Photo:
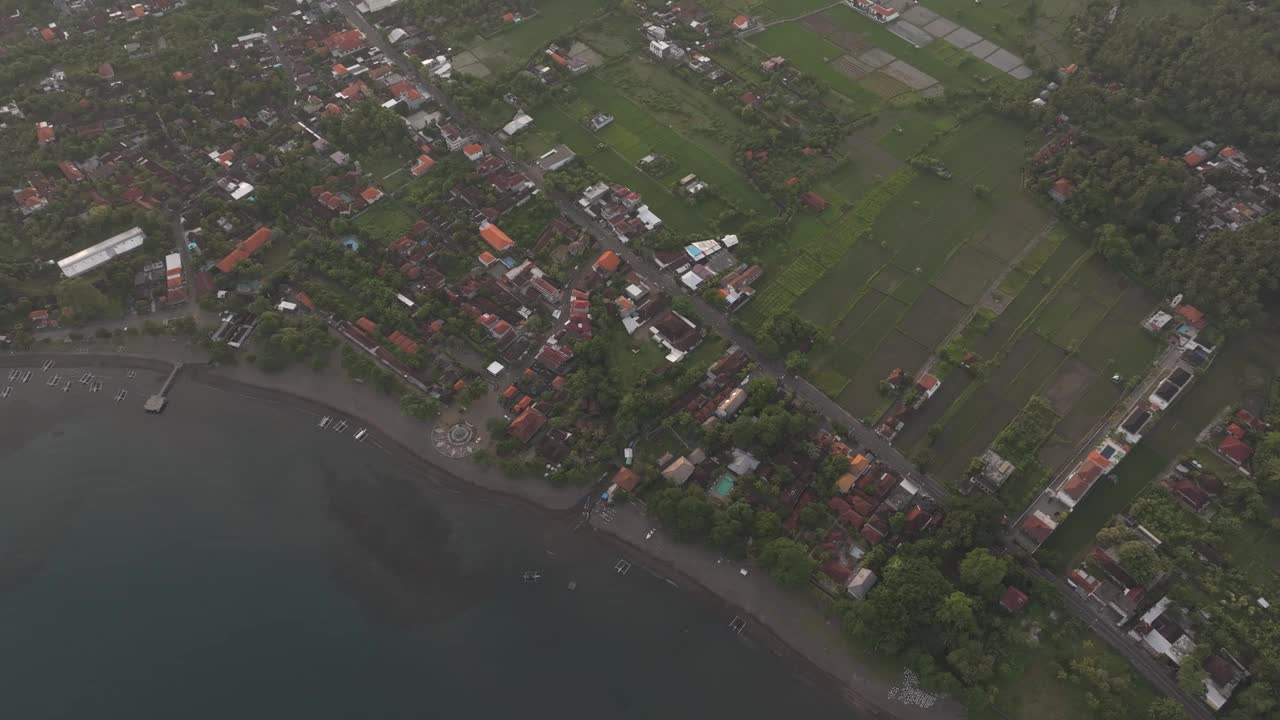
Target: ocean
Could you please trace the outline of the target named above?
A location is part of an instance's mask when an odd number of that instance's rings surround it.
[[[614,571],[625,554],[586,531],[572,532],[570,519],[423,476],[375,447],[317,427],[315,418],[301,411],[180,380],[164,415],[145,415],[140,402],[160,382],[148,372],[129,380],[122,369],[101,370],[102,392],[93,393],[76,381],[66,394],[46,384],[39,369],[29,384],[18,384],[0,404],[0,712],[6,718],[481,718],[692,718],[855,717],[841,698],[762,646],[728,628],[733,612],[701,594],[674,587],[636,562],[626,575]],[[117,387],[133,387],[125,401],[113,400]],[[538,582],[522,581],[528,569],[543,573]]]

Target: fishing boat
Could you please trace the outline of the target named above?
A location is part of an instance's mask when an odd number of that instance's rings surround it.
[[[542,578],[542,573],[538,571],[525,571],[522,576],[523,580],[527,582],[535,582]]]

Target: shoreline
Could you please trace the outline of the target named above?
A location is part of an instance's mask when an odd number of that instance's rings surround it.
[[[683,545],[661,551],[654,544],[641,545],[619,526],[588,524],[596,539],[637,556],[646,570],[750,621],[749,637],[783,661],[794,672],[839,697],[867,720],[916,720],[964,717],[963,709],[953,701],[942,699],[930,708],[894,703],[884,694],[892,687],[879,679],[866,677],[867,665],[856,660],[847,648],[834,656],[803,638],[785,638],[777,623],[766,621],[758,610],[747,609],[745,601],[713,588],[696,566],[696,556],[708,553],[704,547]],[[214,389],[315,414],[338,414],[367,426],[376,447],[433,483],[448,485],[452,490],[490,502],[518,503],[554,520],[565,521],[575,516],[574,510],[590,491],[553,489],[538,477],[526,481],[508,480],[495,470],[483,468],[468,459],[456,463],[461,473],[445,464],[447,458],[428,455],[433,450],[416,451],[387,428],[387,409],[369,406],[356,410],[341,407],[281,382],[289,375],[273,375],[237,367],[222,368],[187,361],[179,375],[178,387],[185,380]],[[51,360],[70,368],[105,367],[143,369],[167,374],[176,362],[150,355],[53,352],[18,353],[0,357],[0,367],[28,367]],[[787,596],[787,603],[795,614],[808,613],[830,625],[831,619],[800,598]],[[226,369],[237,375],[253,374],[262,384],[240,377],[228,376]],[[396,410],[396,421],[410,421]],[[632,507],[623,506],[623,510],[639,517]],[[837,633],[833,639],[840,645],[845,641]],[[555,492],[536,492],[532,485]],[[772,581],[759,574],[772,587]],[[879,693],[883,700],[871,696]]]

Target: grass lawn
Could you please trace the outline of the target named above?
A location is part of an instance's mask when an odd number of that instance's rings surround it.
[[[618,86],[600,77],[589,77],[578,83],[579,101],[567,110],[572,118],[585,116],[594,111],[604,111],[614,115],[615,121],[597,134],[599,139],[610,144],[618,154],[633,164],[651,152],[656,151],[674,161],[674,168],[662,179],[671,183],[690,172],[711,183],[717,193],[745,209],[768,213],[772,206],[770,200],[752,188],[734,166],[727,164],[724,157],[716,157],[700,144],[686,137],[674,127],[663,123],[625,95]],[[672,102],[681,102],[681,98],[665,93]],[[697,92],[694,88],[685,87],[685,93]]]
[[[384,199],[356,217],[354,221],[363,238],[384,245],[394,241],[412,227],[418,218],[405,203],[395,199]]]
[[[707,86],[690,82],[672,72],[669,66],[650,61],[647,55],[638,55],[610,66],[595,77],[597,84],[603,83],[615,94],[620,94],[651,115],[657,122],[693,142],[725,163],[735,161],[734,136],[753,135],[755,131],[730,109],[713,98]],[[625,88],[625,94],[619,93],[618,88]]]
[[[612,12],[591,23],[578,34],[578,39],[607,58],[620,56],[639,46],[644,37],[639,29],[642,23],[628,12]]]
[[[568,145],[577,154],[579,159],[589,164],[611,181],[623,184],[642,195],[644,202],[676,232],[688,233],[705,231],[710,225],[711,217],[705,216],[697,209],[678,199],[666,188],[640,171],[629,161],[609,147],[599,148],[600,141],[560,108],[544,104],[534,113],[541,128],[557,132],[560,141]]]
[[[873,112],[881,108],[884,101],[880,96],[865,88],[849,77],[832,68],[828,63],[845,54],[845,51],[796,23],[787,23],[771,27],[761,34],[751,37],[749,41],[769,55],[781,55],[802,71],[822,81],[835,91],[847,97],[862,114]]]
[[[569,29],[599,12],[609,4],[603,0],[543,0],[537,4],[538,11],[536,15],[470,48],[494,73],[502,73],[521,65],[535,53],[540,51],[552,40],[563,35]],[[494,12],[501,12],[495,8]]]
[[[363,170],[371,175],[374,179],[374,184],[381,186],[385,177],[406,167],[413,158],[408,156],[402,157],[390,152],[380,152],[376,153],[362,153],[357,156]]]
[[[1012,667],[1002,675],[995,707],[971,715],[977,720],[1074,720],[1097,716],[1087,703],[1088,688],[1057,676],[1059,671],[1074,661],[1085,661],[1104,670],[1110,677],[1127,677],[1130,681],[1130,687],[1120,696],[1128,717],[1143,717],[1147,706],[1158,697],[1157,693],[1134,673],[1127,661],[1105,645],[1076,620],[1062,618],[1063,612],[1059,610],[1054,618],[1046,607],[1037,603],[1017,621],[1026,630],[1028,642],[1011,662]],[[1040,639],[1031,642],[1032,629]]]

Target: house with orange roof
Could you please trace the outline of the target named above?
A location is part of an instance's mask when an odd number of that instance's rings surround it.
[[[606,273],[612,273],[617,271],[620,265],[621,261],[620,257],[612,250],[605,250],[595,262],[593,267],[597,272]]]
[[[731,24],[734,29],[740,32],[744,31],[750,28],[752,24],[752,22],[750,18],[744,15],[738,15],[733,20]]]
[[[419,177],[427,172],[434,166],[435,162],[429,155],[424,154],[419,157],[416,165],[411,170],[411,174],[415,177]]]
[[[363,81],[358,80],[354,81],[337,93],[337,96],[349,100],[356,97],[364,95],[367,87]]]
[[[56,138],[56,132],[54,126],[47,122],[38,122],[36,125],[36,132],[37,144],[44,145],[53,142]]]
[[[485,149],[483,145],[478,143],[468,143],[463,148],[464,155],[470,160],[474,162],[479,160],[485,156]]]
[[[360,193],[361,199],[368,205],[372,205],[383,197],[384,193],[376,187],[371,186]]]
[[[510,237],[497,226],[487,221],[480,225],[480,236],[492,247],[495,252],[500,253],[504,252],[516,244]]]
[[[228,273],[241,263],[257,252],[270,240],[272,233],[271,229],[262,226],[247,238],[239,243],[232,251],[214,266],[221,272]]]
[[[193,77],[192,73],[181,70],[175,70],[172,74],[173,80],[180,82],[185,82],[189,80]]]

